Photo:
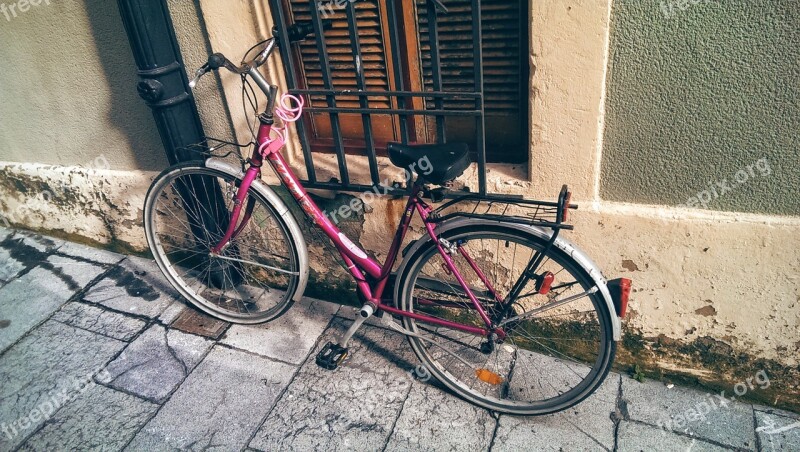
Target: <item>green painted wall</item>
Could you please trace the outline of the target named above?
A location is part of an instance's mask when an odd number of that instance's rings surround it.
[[[615,0],[612,8],[611,42],[602,169],[601,197],[608,200],[655,204],[682,205],[718,210],[800,215],[800,4],[795,0],[672,0]]]

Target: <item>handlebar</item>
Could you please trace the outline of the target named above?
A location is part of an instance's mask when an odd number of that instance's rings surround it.
[[[252,60],[248,61],[243,60],[240,66],[236,66],[221,53],[215,53],[210,56],[208,62],[196,71],[195,76],[189,83],[190,88],[194,88],[201,77],[212,70],[217,70],[223,67],[231,72],[238,74],[247,74],[252,76],[257,84],[267,93],[271,86],[265,82],[257,69],[266,62],[278,43],[278,36],[277,29],[273,29],[273,33],[274,37],[257,44],[254,48],[263,43],[264,47]],[[290,44],[304,40],[310,35],[314,33],[314,27],[312,22],[299,22],[288,27],[287,32]],[[333,24],[331,20],[327,20],[322,22],[323,30],[331,29]],[[250,51],[245,56],[249,55]]]
[[[263,50],[256,55],[252,60],[242,62],[241,67],[234,64],[221,53],[215,53],[210,56],[207,63],[197,70],[194,78],[189,84],[190,88],[194,88],[201,77],[212,70],[216,70],[223,68],[237,74],[247,74],[252,76],[254,71],[260,75],[256,69],[261,66],[266,62],[276,45],[276,40],[272,38],[263,42],[265,43]],[[253,79],[261,86],[256,75]]]

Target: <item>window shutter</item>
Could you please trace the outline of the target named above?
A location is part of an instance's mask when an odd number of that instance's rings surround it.
[[[481,5],[484,84],[484,100],[486,119],[487,155],[489,161],[520,162],[527,158],[527,115],[528,109],[526,51],[528,5],[519,0],[482,0]],[[449,13],[438,13],[438,31],[442,85],[443,91],[474,91],[475,71],[473,57],[472,9],[470,0],[442,0]],[[433,90],[430,43],[427,10],[427,0],[416,0],[420,56],[422,64],[422,82],[425,90]],[[448,140],[468,141],[474,126],[463,119],[447,118]],[[443,103],[445,109],[472,109],[474,105],[473,101],[449,99]],[[426,108],[434,108],[434,101],[427,99]]]
[[[521,27],[520,19],[527,11],[518,1],[498,0],[483,0],[481,5],[483,41],[484,86],[486,112],[520,112],[520,103],[528,101],[519,97],[522,74],[520,54]],[[439,13],[438,22],[442,82],[444,91],[473,91],[475,74],[473,60],[472,12],[470,0],[445,0],[444,3],[448,9],[448,14]],[[426,0],[417,0],[421,57],[423,65],[423,82],[427,90],[433,90],[429,33]],[[471,108],[472,104],[457,100],[447,100],[444,107],[450,109]]]
[[[367,90],[374,91],[390,90],[390,85],[386,58],[387,54],[383,36],[379,0],[360,0],[354,2],[362,55]],[[350,33],[348,27],[345,7],[333,9],[334,13],[327,18],[333,21],[333,27],[325,32],[325,37],[333,86],[335,90],[357,89],[357,85]],[[314,40],[310,39],[300,43],[300,57],[307,89],[325,89],[318,50]],[[290,5],[295,21],[311,21],[310,2],[306,0],[290,0]],[[336,106],[347,108],[359,108],[358,98],[341,97]],[[389,98],[370,98],[370,106],[374,108],[390,108]],[[324,96],[312,96],[311,101],[313,106],[327,106]]]

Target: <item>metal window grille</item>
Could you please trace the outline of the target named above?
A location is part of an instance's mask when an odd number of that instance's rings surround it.
[[[431,66],[432,91],[412,91],[407,88],[408,70],[399,60],[402,51],[400,14],[397,0],[380,0],[379,5],[385,9],[388,20],[388,32],[384,36],[393,57],[391,85],[388,90],[369,90],[363,68],[362,39],[359,35],[355,1],[345,0],[334,0],[330,3],[309,0],[309,11],[314,30],[323,89],[303,89],[302,75],[298,70],[293,47],[281,45],[281,53],[290,93],[296,95],[324,97],[324,105],[308,106],[304,111],[327,115],[330,122],[333,148],[338,163],[339,181],[328,182],[318,181],[307,125],[300,121],[296,123],[304,156],[307,178],[304,184],[310,188],[356,191],[370,191],[374,186],[352,183],[347,163],[340,119],[341,114],[360,114],[364,133],[365,155],[368,160],[372,185],[380,185],[373,125],[373,115],[395,115],[399,123],[399,132],[402,143],[409,143],[409,129],[417,116],[435,117],[436,143],[446,143],[445,117],[475,117],[475,149],[478,179],[478,194],[486,195],[486,151],[484,94],[484,80],[481,17],[481,0],[471,0],[472,35],[474,72],[474,85],[470,91],[442,91],[443,82],[440,68],[439,1],[427,0],[426,8],[428,21],[426,41],[429,47]],[[356,90],[335,88],[326,40],[319,37],[323,35],[323,16],[328,8],[343,8],[346,15],[355,74]],[[270,5],[280,42],[288,42],[288,28],[295,20],[285,8],[282,0],[270,0]],[[389,108],[371,106],[370,98],[395,98]],[[472,108],[444,109],[446,100],[458,100],[460,104]],[[425,107],[415,109],[411,103],[412,98],[425,99]],[[343,97],[351,100],[350,105],[343,107]],[[352,100],[358,97],[358,107],[352,106]]]

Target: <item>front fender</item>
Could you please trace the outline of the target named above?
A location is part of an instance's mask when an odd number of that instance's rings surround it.
[[[280,197],[269,186],[258,179],[255,179],[250,187],[260,194],[275,210],[284,221],[286,223],[290,236],[297,248],[299,263],[299,267],[300,276],[297,289],[293,297],[293,301],[299,301],[302,297],[308,281],[309,273],[309,264],[307,247],[305,239],[299,226],[296,220],[289,209]],[[220,171],[240,179],[244,177],[243,171],[238,167],[226,161],[216,158],[210,158],[205,161],[205,167]]]
[[[618,342],[621,338],[621,321],[616,315],[616,310],[611,295],[607,286],[607,281],[599,268],[586,254],[570,241],[559,236],[553,245],[572,257],[591,278],[597,286],[607,306],[611,320],[613,339]],[[477,224],[496,225],[502,224],[508,227],[532,234],[545,241],[552,239],[552,231],[535,226],[512,223],[503,223],[499,221],[457,217],[440,223],[436,229],[437,233],[443,233],[450,230],[468,225],[473,226]],[[407,252],[403,261],[397,271],[397,275],[402,275],[408,263],[409,259],[414,253],[431,240],[429,236],[425,235],[415,242]],[[400,284],[395,284],[395,300],[399,299]]]

